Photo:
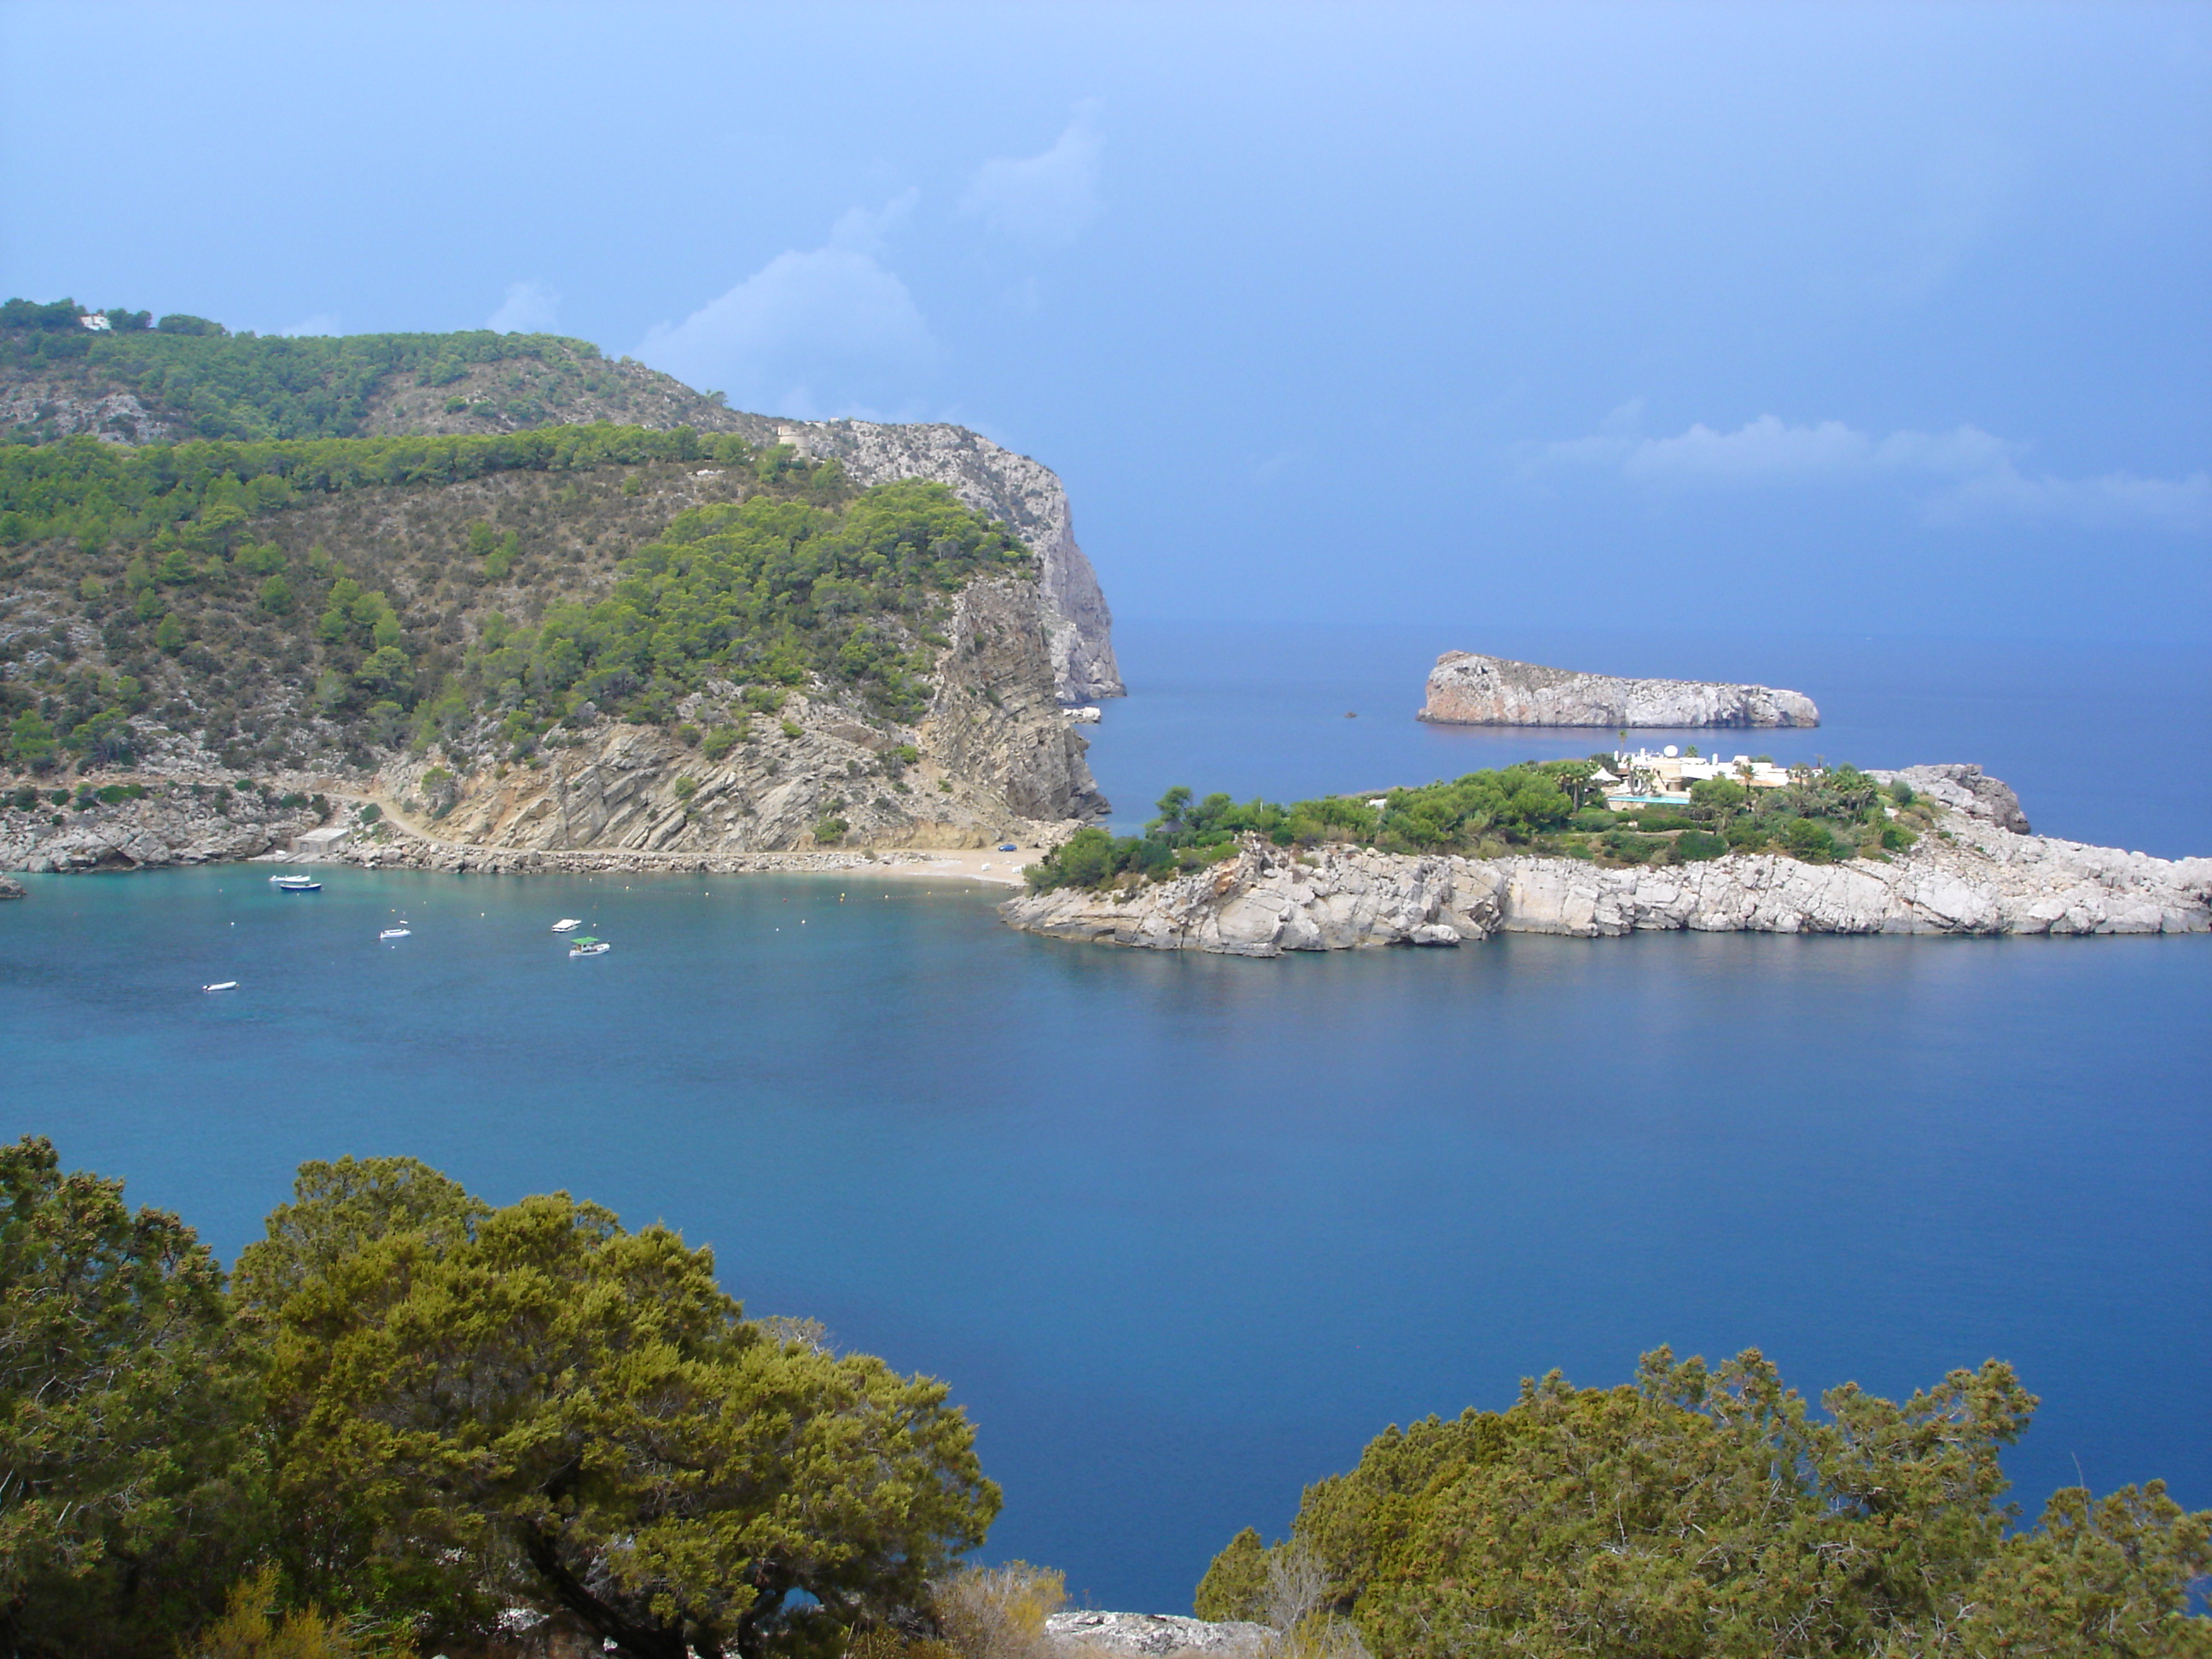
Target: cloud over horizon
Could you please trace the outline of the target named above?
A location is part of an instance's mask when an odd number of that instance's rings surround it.
[[[910,188],[875,212],[855,207],[840,216],[823,246],[810,250],[787,249],[742,282],[674,325],[656,325],[636,349],[635,356],[696,386],[720,388],[738,406],[807,417],[860,410],[857,399],[897,393],[904,379],[936,362],[942,349],[902,280],[880,261],[888,236],[911,212],[919,193]]]
[[[1672,437],[1650,437],[1640,432],[1642,399],[1616,409],[1594,436],[1522,447],[1523,472],[1533,475],[1576,467],[1612,472],[1628,483],[1650,489],[1799,487],[1814,484],[1850,485],[1891,479],[1907,487],[1921,521],[1932,525],[2059,521],[2087,528],[2136,528],[2192,535],[2212,531],[2212,475],[2202,471],[2175,479],[2118,473],[2071,478],[2023,471],[2018,462],[2023,447],[1968,423],[1942,433],[1902,429],[1878,437],[1833,420],[1797,426],[1766,413],[1733,430],[1717,430],[1699,422]]]
[[[1050,149],[1027,158],[996,158],[985,161],[973,175],[959,204],[963,215],[981,218],[988,228],[1039,252],[1069,246],[1095,221],[1103,208],[1097,191],[1103,140],[1097,124],[1101,100],[1088,98],[1076,105],[1072,118]]]
[[[533,279],[510,283],[501,303],[485,324],[489,329],[501,332],[542,332],[552,329],[557,322],[560,296],[550,286]]]

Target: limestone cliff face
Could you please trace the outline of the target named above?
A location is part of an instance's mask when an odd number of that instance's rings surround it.
[[[809,454],[836,457],[864,486],[912,477],[944,483],[969,507],[1010,524],[1043,562],[1037,599],[1049,647],[1057,696],[1068,704],[1126,695],[1110,643],[1111,615],[1092,567],[1073,537],[1071,511],[1062,483],[1049,469],[961,427],[941,424],[890,425],[854,421],[783,423],[778,430],[796,434]]]
[[[1450,724],[1613,727],[1790,727],[1818,726],[1820,714],[1812,701],[1800,693],[1754,685],[1618,678],[1578,672],[1474,653],[1447,651],[1429,676],[1421,720]]]
[[[933,701],[922,720],[910,727],[884,721],[824,684],[792,694],[775,714],[746,713],[734,685],[712,685],[681,704],[679,713],[700,730],[743,724],[750,736],[716,759],[656,728],[595,720],[550,734],[540,766],[507,766],[447,781],[418,759],[388,767],[378,784],[414,827],[436,841],[495,848],[731,854],[835,848],[975,847],[1009,838],[1028,841],[1104,809],[1084,757],[1086,744],[1058,705],[1032,580],[1011,576],[971,582],[956,599],[932,678]]]
[[[1894,861],[1814,866],[1770,854],[1740,854],[1686,866],[1603,868],[1573,859],[1521,856],[1481,860],[1326,847],[1306,854],[1251,841],[1224,863],[1127,896],[1072,890],[1012,899],[1000,908],[1009,925],[1061,938],[1138,947],[1273,957],[1287,951],[1411,945],[1452,945],[1507,931],[1599,937],[1649,929],[1859,933],[2159,933],[2212,931],[2212,857],[2172,860],[2023,834],[1958,811]]]

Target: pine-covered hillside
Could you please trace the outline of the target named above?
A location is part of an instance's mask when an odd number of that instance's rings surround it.
[[[734,848],[975,842],[1096,806],[1079,738],[1059,714],[1036,600],[1037,560],[1009,530],[963,507],[943,485],[910,480],[860,489],[838,465],[727,435],[599,425],[496,435],[120,446],[90,439],[0,447],[0,763],[27,785],[98,773],[353,779],[477,839],[507,844]],[[535,782],[554,796],[588,787],[592,809],[483,813]]]
[[[773,437],[774,422],[725,409],[720,400],[628,359],[608,361],[591,343],[556,336],[478,331],[289,337],[235,334],[204,318],[115,310],[90,313],[69,299],[45,304],[15,298],[0,306],[0,440],[43,442],[82,434],[134,444],[204,439],[242,441],[420,434],[482,434],[601,422]]]
[[[700,392],[629,358],[608,360],[589,342],[548,335],[464,331],[292,338],[234,333],[204,318],[11,299],[0,305],[0,446],[46,446],[84,436],[122,447],[209,441],[240,443],[402,436],[495,437],[576,425],[611,425],[741,437],[757,450],[788,441],[812,459],[836,459],[862,486],[917,477],[947,485],[968,508],[1009,525],[1041,561],[1036,598],[1060,701],[1074,703],[1122,693],[1110,641],[1111,616],[1091,566],[1074,540],[1066,494],[1050,470],[956,425],[789,421],[727,409],[719,393]]]

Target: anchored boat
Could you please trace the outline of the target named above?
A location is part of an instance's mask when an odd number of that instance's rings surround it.
[[[378,936],[380,940],[389,940],[411,937],[411,929],[404,922],[397,926],[381,930]]]
[[[581,936],[572,941],[568,952],[570,957],[595,956],[608,952],[611,948],[610,944],[590,936]]]
[[[301,893],[320,891],[322,883],[305,875],[276,875],[270,878],[270,882],[280,892]]]
[[[582,925],[581,919],[566,918],[556,921],[552,926],[551,931],[556,933],[567,933],[572,932]]]

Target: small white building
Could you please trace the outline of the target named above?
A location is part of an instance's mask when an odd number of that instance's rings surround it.
[[[292,838],[290,850],[295,861],[324,861],[332,858],[354,837],[352,828],[333,823],[307,831]]]

